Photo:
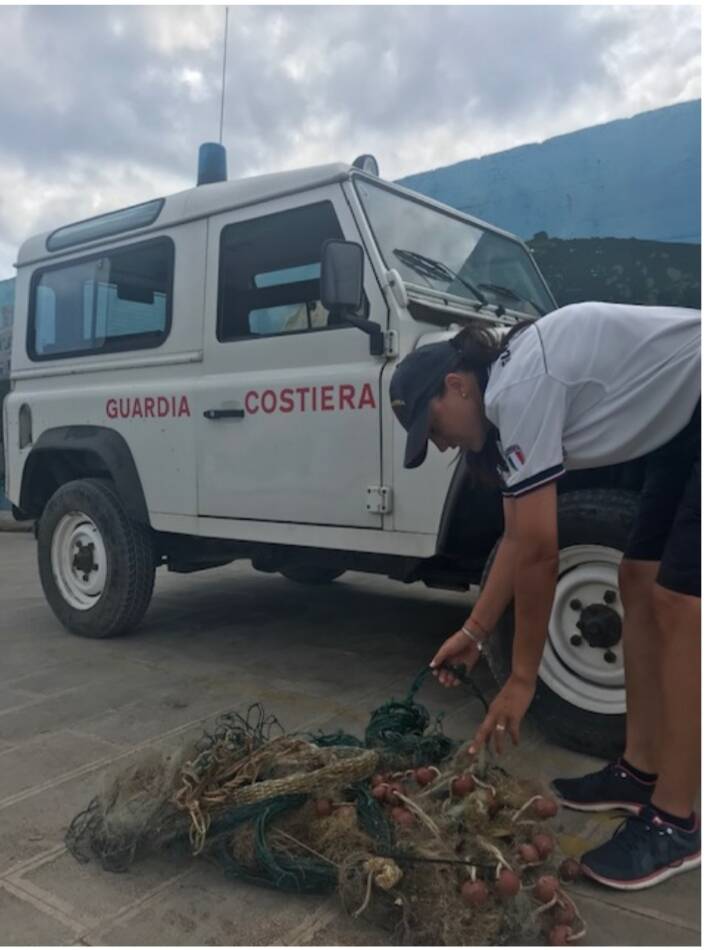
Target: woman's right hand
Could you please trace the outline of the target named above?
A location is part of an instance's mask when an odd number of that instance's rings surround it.
[[[443,686],[450,687],[460,685],[461,680],[452,673],[440,668],[445,662],[453,666],[464,665],[466,672],[470,672],[480,657],[481,651],[478,645],[469,638],[463,631],[461,629],[443,642],[430,664],[433,669],[433,674]]]

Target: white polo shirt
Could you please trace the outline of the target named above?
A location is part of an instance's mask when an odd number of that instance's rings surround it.
[[[560,477],[569,469],[593,468],[629,461],[655,450],[676,435],[688,422],[700,398],[701,323],[699,310],[588,302],[566,306],[543,317],[515,336],[506,350],[492,366],[484,397],[485,416],[498,428],[502,456],[505,462],[503,495],[518,496]]]

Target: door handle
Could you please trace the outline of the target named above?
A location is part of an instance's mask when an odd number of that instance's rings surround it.
[[[216,420],[224,418],[244,418],[245,414],[245,410],[241,409],[209,409],[203,412],[204,417],[210,420]]]

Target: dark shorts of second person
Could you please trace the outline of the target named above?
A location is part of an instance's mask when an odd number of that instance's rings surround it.
[[[661,561],[656,583],[676,593],[701,598],[701,406],[699,401],[688,424],[667,443],[646,457],[644,481],[640,496],[638,513],[624,552],[624,558],[645,561]]]

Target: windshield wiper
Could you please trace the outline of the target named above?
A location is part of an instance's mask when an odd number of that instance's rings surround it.
[[[541,316],[545,315],[546,311],[533,301],[513,291],[509,288],[500,285],[482,282],[478,282],[478,287],[493,291],[501,296],[528,304]]]
[[[477,287],[459,275],[444,263],[411,250],[395,248],[391,253],[410,268],[423,276],[429,277],[446,282],[458,281],[470,291],[482,306],[488,303],[487,298],[479,291]]]

